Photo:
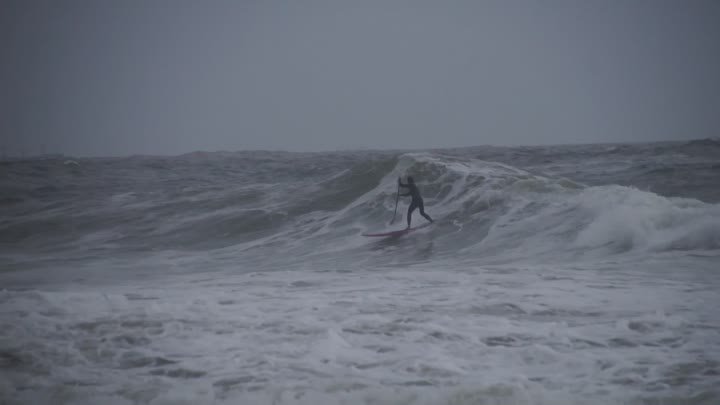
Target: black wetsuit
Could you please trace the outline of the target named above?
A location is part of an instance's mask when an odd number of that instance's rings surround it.
[[[406,184],[402,183],[400,179],[398,179],[398,183],[400,187],[406,188],[410,189],[405,193],[399,195],[404,196],[411,196],[412,200],[407,213],[407,220],[408,228],[410,227],[412,214],[415,209],[418,208],[422,216],[428,220],[428,221],[433,222],[432,218],[424,212],[424,203],[419,191],[417,187],[414,182],[409,182]]]

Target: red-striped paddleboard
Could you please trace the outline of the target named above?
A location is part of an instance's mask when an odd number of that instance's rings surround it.
[[[393,237],[400,236],[413,231],[424,228],[432,224],[428,222],[422,225],[415,227],[392,231],[380,233],[374,233],[370,234],[366,233],[363,233],[362,236],[369,237]]]

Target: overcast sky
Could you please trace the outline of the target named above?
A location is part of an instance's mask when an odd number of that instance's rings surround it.
[[[198,150],[276,149],[309,150],[448,147],[489,144],[500,145],[642,141],[718,137],[720,124],[720,1],[682,0],[497,0],[433,1],[351,0],[227,1],[201,0],[1,0],[0,16],[0,145],[9,153],[57,152],[80,155],[174,154]]]

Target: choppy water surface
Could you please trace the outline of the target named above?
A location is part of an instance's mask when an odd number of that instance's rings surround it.
[[[132,404],[211,403],[332,404],[720,404],[720,204],[720,143],[707,140],[681,143],[504,148],[483,147],[432,151],[293,154],[276,152],[198,153],[175,157],[143,157],[3,162],[0,172],[0,403]],[[437,224],[401,238],[373,240],[359,234],[387,228],[394,209],[397,176],[414,175]],[[403,202],[395,226],[402,226]]]

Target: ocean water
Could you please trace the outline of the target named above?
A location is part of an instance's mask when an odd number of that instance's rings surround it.
[[[369,151],[322,153],[249,152],[188,154],[184,156],[29,160],[0,163],[0,404],[720,404],[720,141],[703,140],[690,142],[509,148],[483,147],[421,151]],[[402,228],[408,200],[402,200],[395,223],[391,225],[398,175],[414,175],[436,224],[399,238],[377,239],[361,237],[362,232]],[[414,225],[425,221],[416,212]]]

